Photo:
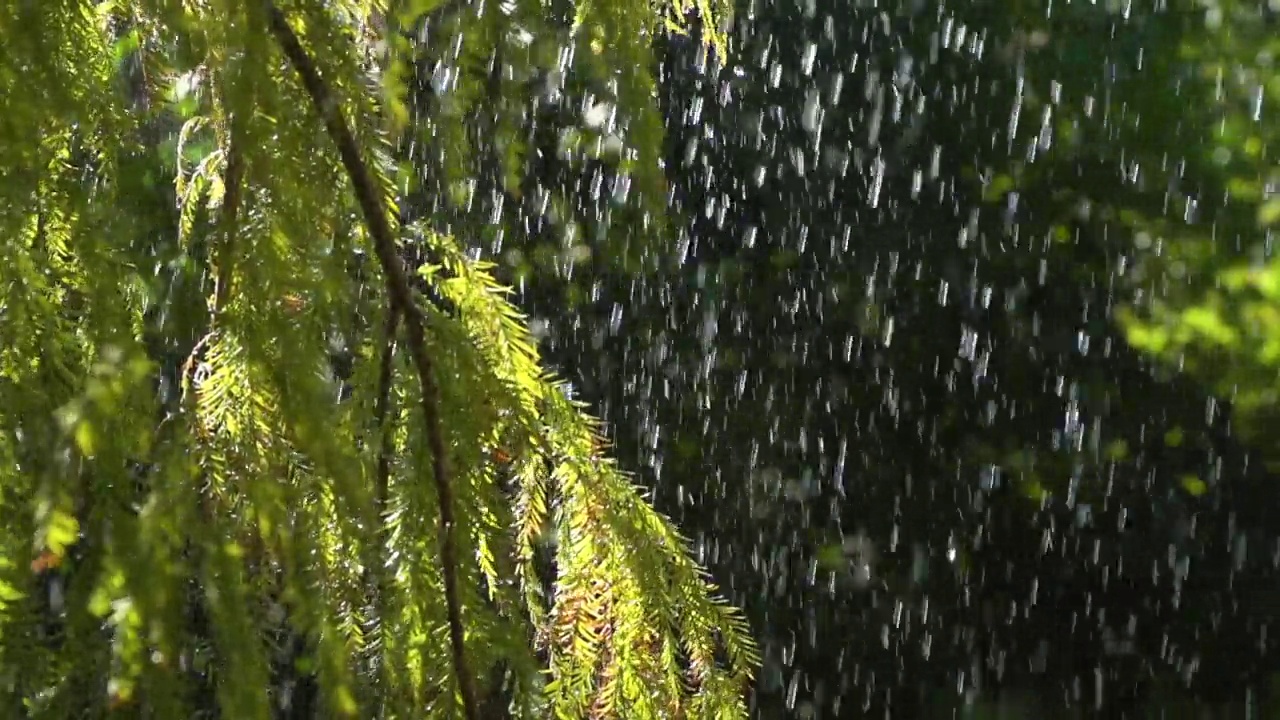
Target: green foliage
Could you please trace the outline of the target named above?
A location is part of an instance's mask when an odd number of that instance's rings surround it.
[[[1205,2],[1199,12],[1188,13],[1187,28],[1177,45],[1178,59],[1194,72],[1186,82],[1188,102],[1178,105],[1179,118],[1196,140],[1183,160],[1185,181],[1174,181],[1174,210],[1161,218],[1142,212],[1120,216],[1132,229],[1139,260],[1136,279],[1142,288],[1131,311],[1121,315],[1132,344],[1188,371],[1233,402],[1240,419],[1239,427],[1256,441],[1273,444],[1277,438],[1265,431],[1280,402],[1280,314],[1280,263],[1269,249],[1277,218],[1276,184],[1280,179],[1274,153],[1280,138],[1274,118],[1279,111],[1280,74],[1272,61],[1280,47],[1269,11],[1253,2]]]
[[[272,678],[283,661],[316,678],[327,717],[477,717],[468,686],[517,717],[740,717],[756,653],[740,614],[722,602],[674,529],[605,455],[598,425],[543,366],[523,319],[484,264],[468,259],[457,240],[420,226],[399,233],[435,260],[416,272],[418,313],[405,319],[392,272],[387,290],[369,280],[368,258],[384,260],[378,227],[397,226],[390,141],[399,133],[430,133],[449,150],[452,178],[465,179],[478,140],[465,134],[474,97],[460,91],[449,108],[430,118],[409,118],[402,103],[410,54],[426,50],[374,29],[432,12],[433,3],[303,2],[280,3],[314,68],[354,136],[355,159],[312,105],[320,100],[282,49],[270,2],[121,0],[103,3],[15,3],[0,8],[0,94],[10,99],[0,125],[0,476],[0,686],[18,700],[12,716],[79,717],[117,708],[153,717],[189,717],[210,685],[223,717],[270,718]],[[591,37],[587,58],[630,114],[631,161],[647,167],[656,198],[661,129],[651,97],[648,37],[688,9],[616,1],[578,5],[573,24]],[[461,73],[483,73],[483,57],[540,18],[540,5],[520,3],[514,13],[467,14]],[[355,358],[345,391],[331,370],[330,345],[340,335]],[[307,652],[285,660],[271,639],[287,632],[306,637]],[[355,196],[368,189],[385,217],[362,225]],[[518,174],[521,150],[506,132],[509,169]],[[65,582],[65,600],[50,601],[44,586]],[[368,188],[350,170],[363,165],[380,187]],[[422,377],[418,352],[430,358],[432,378]]]
[[[1107,247],[1108,260],[1130,295],[1117,317],[1132,345],[1151,354],[1162,365],[1187,373],[1232,402],[1237,414],[1236,427],[1257,442],[1272,446],[1279,437],[1269,430],[1280,400],[1280,314],[1280,265],[1270,247],[1280,213],[1275,191],[1280,175],[1275,156],[1280,134],[1275,118],[1280,109],[1280,74],[1274,62],[1280,48],[1273,9],[1251,0],[1189,0],[1139,12],[1122,3],[1071,8],[1048,21],[1039,13],[1017,14],[1021,38],[1039,38],[1016,49],[1038,87],[1028,84],[1022,116],[1043,116],[1040,140],[1028,139],[1028,158],[1044,155],[1035,165],[1016,163],[1011,175],[1000,175],[987,186],[987,199],[999,199],[1015,187],[1054,187],[1060,202],[1052,238],[1071,245],[1082,231],[1094,238],[1122,238],[1120,245]],[[1060,75],[1074,63],[1116,63],[1107,81],[1106,96],[1123,99],[1123,107],[1102,97],[1097,86]],[[1117,23],[1117,41],[1090,49],[1090,39],[1105,23]],[[1104,168],[1121,168],[1123,184],[1096,174]],[[1051,80],[1062,84],[1049,92]]]
[[[1231,405],[1231,430],[1276,463],[1280,414],[1280,322],[1276,307],[1280,268],[1272,247],[1276,226],[1277,148],[1280,77],[1274,59],[1280,51],[1273,8],[1251,0],[1181,0],[1151,7],[1122,3],[1071,4],[1050,14],[1038,6],[1008,5],[1008,12],[991,19],[991,58],[1016,86],[1008,135],[1010,155],[973,172],[983,178],[982,199],[1001,214],[1014,202],[1024,209],[1004,231],[1013,238],[1034,238],[1023,275],[1035,272],[1035,262],[1057,269],[1049,287],[1106,286],[1113,297],[1104,311],[1130,345],[1145,354],[1159,377],[1186,376]],[[1105,451],[1105,429],[1081,452],[1067,452],[1028,476],[1035,482],[1085,466],[1125,462],[1128,454]],[[1085,406],[1111,396],[1104,377],[1081,382]],[[1202,482],[1181,484],[1194,496],[1205,491]],[[985,459],[999,464],[1001,451],[984,448]],[[1099,327],[1082,330],[1097,339]]]

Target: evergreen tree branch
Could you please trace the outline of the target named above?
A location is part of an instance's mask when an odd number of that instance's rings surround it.
[[[385,515],[389,489],[390,466],[393,452],[392,435],[388,426],[388,418],[390,414],[391,392],[394,379],[394,357],[396,350],[396,337],[400,320],[400,313],[394,308],[389,311],[385,330],[383,351],[380,359],[377,403],[375,409],[375,426],[380,435],[380,443],[375,480],[375,496],[374,500],[380,516]]]
[[[431,449],[433,478],[440,505],[440,551],[453,663],[466,720],[480,720],[473,680],[467,665],[461,603],[458,584],[453,488],[446,466],[446,450],[439,408],[440,393],[436,382],[433,361],[426,349],[425,331],[426,319],[414,299],[408,275],[398,253],[385,205],[370,171],[360,154],[358,144],[339,107],[282,11],[270,0],[264,0],[271,31],[300,78],[338,151],[350,179],[384,273],[392,311],[402,315],[409,351],[421,385],[421,403],[427,427],[428,443]]]
[[[226,155],[226,166],[223,183],[225,189],[220,219],[222,227],[220,242],[216,250],[217,275],[213,308],[214,318],[223,311],[230,296],[234,258],[236,234],[239,212],[241,182],[243,174],[243,161],[235,131],[236,123],[234,117],[230,124]]]
[[[376,615],[379,652],[386,647],[387,595],[389,584],[387,580],[388,569],[384,550],[389,542],[390,526],[387,522],[390,474],[392,457],[394,450],[393,429],[390,422],[393,386],[395,377],[396,338],[400,321],[400,313],[394,307],[388,311],[379,366],[378,394],[374,411],[376,431],[380,439],[374,483],[374,505],[380,525],[379,537],[380,541],[374,549],[367,572],[371,573],[372,581],[365,581],[372,594],[372,606]],[[385,663],[377,663],[377,677],[379,685],[385,686],[386,672]],[[383,713],[379,711],[376,717],[382,717]]]
[[[244,163],[239,144],[236,120],[233,116],[228,124],[225,154],[225,168],[223,178],[224,194],[219,217],[219,230],[215,248],[213,262],[216,273],[214,295],[210,309],[210,327],[192,349],[182,366],[180,379],[181,395],[185,397],[189,389],[191,380],[203,354],[213,340],[218,329],[218,321],[231,296],[232,272],[240,211],[242,182],[244,174]]]

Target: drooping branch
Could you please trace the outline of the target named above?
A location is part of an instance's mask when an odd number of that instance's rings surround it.
[[[215,252],[215,261],[217,274],[212,312],[217,323],[217,316],[225,311],[231,292],[236,249],[235,245],[240,203],[241,184],[244,169],[239,140],[235,131],[236,122],[233,118],[229,123],[224,180],[225,189],[221,215],[221,232]]]
[[[384,344],[379,366],[378,395],[375,408],[375,427],[380,436],[380,441],[375,480],[375,501],[380,516],[385,515],[389,489],[389,480],[393,449],[393,442],[389,421],[394,379],[394,358],[396,350],[396,338],[400,321],[400,312],[393,308],[388,311],[384,336]]]
[[[213,253],[214,291],[210,307],[210,325],[208,331],[195,344],[181,367],[180,385],[182,398],[187,397],[195,371],[217,332],[231,295],[238,227],[240,220],[241,195],[245,166],[240,144],[242,135],[237,130],[239,123],[234,115],[229,114],[224,152],[225,166],[223,177],[224,191]]]
[[[408,274],[398,254],[391,225],[378,186],[360,152],[358,144],[338,105],[282,11],[269,0],[265,4],[271,29],[289,62],[293,66],[338,150],[343,165],[350,179],[385,276],[391,310],[401,316],[406,335],[407,345],[421,388],[421,404],[426,423],[428,443],[432,454],[432,473],[440,505],[440,553],[453,663],[466,720],[479,720],[476,694],[467,664],[459,584],[453,489],[447,467],[443,425],[440,415],[440,393],[436,381],[433,361],[426,348],[426,320],[414,297]]]
[[[374,412],[374,430],[380,437],[374,483],[374,500],[377,517],[383,524],[379,529],[379,540],[366,569],[370,579],[365,582],[371,593],[377,620],[377,646],[380,650],[386,646],[386,615],[388,590],[388,558],[384,552],[391,532],[385,523],[388,512],[389,482],[394,445],[393,424],[391,420],[395,371],[396,338],[400,322],[400,313],[395,308],[388,310],[379,367],[378,390]],[[383,663],[377,663],[378,685],[385,685],[386,669]],[[376,717],[383,717],[380,711]]]

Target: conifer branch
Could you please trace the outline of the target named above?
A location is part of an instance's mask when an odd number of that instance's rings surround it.
[[[216,281],[213,311],[215,318],[224,311],[231,291],[237,225],[239,213],[241,184],[243,173],[243,161],[235,131],[236,122],[233,117],[230,124],[226,153],[226,167],[223,180],[224,194],[220,219],[222,230],[215,256],[218,274]]]
[[[391,457],[393,452],[392,437],[388,424],[391,402],[391,393],[394,380],[394,357],[396,350],[396,337],[400,320],[400,313],[393,307],[388,313],[384,337],[384,344],[379,367],[378,395],[375,408],[375,426],[380,436],[380,441],[375,480],[375,503],[380,515],[384,515],[388,498]]]
[[[421,386],[421,400],[432,457],[433,475],[440,506],[440,553],[453,663],[466,720],[480,720],[473,681],[467,665],[461,603],[458,586],[453,489],[446,465],[446,450],[439,408],[440,393],[436,382],[433,362],[426,348],[424,315],[415,302],[407,273],[397,251],[393,233],[381,195],[338,104],[282,12],[271,0],[264,0],[270,26],[285,55],[299,76],[338,151],[355,193],[384,273],[392,312],[402,314],[408,346]]]
[[[219,219],[219,234],[214,252],[214,266],[216,271],[214,293],[210,310],[210,328],[196,343],[181,366],[180,385],[182,397],[186,398],[193,376],[203,355],[217,334],[219,320],[231,295],[232,270],[239,217],[242,179],[244,174],[244,166],[233,119],[229,125],[227,145],[225,152],[226,161],[223,180],[224,194]]]
[[[375,610],[377,622],[378,649],[386,648],[386,616],[388,585],[387,578],[387,564],[384,552],[390,536],[390,527],[387,523],[389,484],[392,457],[394,450],[393,429],[390,422],[393,386],[395,378],[394,362],[396,350],[396,338],[400,321],[400,313],[393,308],[388,311],[379,366],[378,391],[374,413],[374,427],[380,439],[374,483],[374,499],[375,509],[380,524],[379,541],[370,560],[367,572],[371,574],[372,581],[365,580],[372,594],[372,606]],[[379,662],[377,674],[379,684],[385,683],[386,671],[384,665]]]

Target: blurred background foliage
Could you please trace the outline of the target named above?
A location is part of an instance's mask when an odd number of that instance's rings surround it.
[[[680,38],[665,39],[659,53],[678,261],[646,275],[607,270],[597,263],[530,273],[518,262],[547,244],[530,235],[507,245],[508,273],[524,279],[522,302],[545,321],[549,353],[616,428],[621,454],[646,466],[660,505],[681,520],[761,629],[767,666],[756,695],[763,712],[855,716],[1002,701],[1045,713],[1139,713],[1202,703],[1211,712],[1268,712],[1277,654],[1266,632],[1280,607],[1271,549],[1277,539],[1275,293],[1277,9],[1266,2],[984,2],[939,4],[740,2],[727,54],[717,57]]]

